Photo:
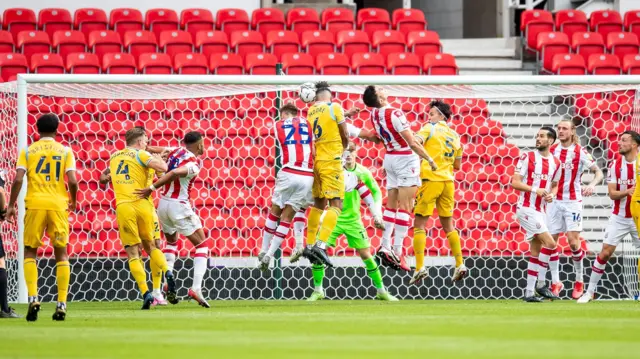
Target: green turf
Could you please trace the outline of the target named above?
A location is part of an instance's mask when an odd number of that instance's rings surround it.
[[[37,322],[29,323],[22,319],[0,321],[0,358],[313,358],[459,358],[640,358],[640,302],[594,302],[587,305],[578,305],[573,301],[533,304],[511,301],[404,301],[397,303],[329,300],[317,303],[282,301],[212,301],[213,308],[208,310],[187,302],[171,307],[141,311],[138,303],[70,303],[67,322],[51,322],[54,304],[44,304]],[[26,308],[20,304],[16,309],[23,315]]]

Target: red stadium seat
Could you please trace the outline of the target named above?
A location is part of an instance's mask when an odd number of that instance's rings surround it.
[[[52,41],[52,45],[55,51],[64,59],[66,59],[67,55],[71,53],[78,52],[87,52],[87,46],[85,36],[82,32],[78,31],[57,31],[53,36]]]
[[[316,68],[319,74],[324,75],[351,75],[351,66],[348,58],[346,55],[339,53],[324,53],[316,56]]]
[[[61,56],[57,54],[48,54],[41,53],[33,55],[30,62],[31,66],[31,73],[48,73],[61,74],[65,73],[64,63]]]
[[[135,60],[132,55],[124,53],[108,53],[103,58],[103,73],[110,74],[136,74],[136,65]]]
[[[160,34],[164,31],[175,31],[179,29],[179,22],[177,13],[173,9],[158,8],[150,9],[146,12],[145,17],[145,28],[154,33],[156,38],[160,38]]]
[[[538,54],[537,61],[542,71],[550,72],[552,67],[552,61],[555,54],[571,53],[571,48],[568,37],[565,33],[559,32],[543,32],[538,34],[538,40],[536,48]]]
[[[355,28],[354,14],[350,9],[346,8],[327,8],[321,13],[321,18],[322,28],[327,31],[333,33],[334,35],[341,31],[346,30],[354,30]]]
[[[173,58],[176,54],[183,53],[189,53],[194,52],[194,47],[192,39],[191,34],[185,31],[175,30],[177,31],[164,31],[160,34],[159,41],[159,46],[162,51],[167,54]]]
[[[396,75],[421,75],[421,70],[420,61],[419,57],[412,53],[396,53],[388,55],[387,60],[387,70],[389,74]]]
[[[146,54],[141,54],[138,60],[138,69],[139,73],[144,74],[172,74],[173,68],[170,55],[159,53],[144,53]]]
[[[593,32],[575,32],[572,37],[572,48],[574,53],[582,55],[584,58],[588,58],[592,54],[601,54],[606,52],[606,47],[604,41],[602,37],[599,33]]]
[[[408,50],[421,57],[428,53],[438,53],[442,52],[442,47],[439,36],[435,31],[428,31],[424,30],[426,31],[410,32],[407,36],[407,44]]]
[[[196,48],[203,54],[206,56],[210,56],[213,54],[220,54],[230,52],[229,44],[227,36],[224,32],[220,31],[202,31],[197,33],[195,43]]]
[[[386,74],[385,69],[386,68],[384,59],[382,55],[375,53],[357,53],[352,56],[352,68],[354,73],[360,75],[382,75]]]
[[[630,54],[624,57],[623,62],[623,72],[626,74],[633,74],[635,75],[640,74],[640,55],[636,55]]]
[[[314,60],[312,56],[304,53],[287,53],[282,56],[281,61],[283,65],[283,71],[288,75],[313,75],[315,72]]]
[[[276,67],[277,59],[274,54],[264,53],[250,53],[245,58],[245,69],[248,74],[257,75],[272,75],[276,74]]]
[[[156,37],[153,32],[147,31],[141,30],[143,31],[130,31],[126,32],[124,37],[123,44],[128,53],[132,54],[136,60],[141,53],[151,53],[158,52],[158,47]]]
[[[532,51],[536,48],[538,34],[542,32],[550,32],[554,31],[554,23],[552,14],[550,12],[543,10],[525,10],[521,16],[520,29],[523,35],[525,48]]]
[[[637,37],[634,33],[614,32],[610,32],[607,36],[607,48],[609,51],[609,53],[616,55],[622,64],[624,56],[628,54],[638,54],[640,51],[640,45]]]
[[[560,32],[564,32],[570,39],[575,33],[582,32],[589,32],[589,25],[586,14],[582,10],[568,9],[564,9],[557,12],[555,16],[555,30]]]
[[[244,72],[244,68],[242,59],[239,55],[235,54],[226,54],[218,53],[216,54],[212,54],[210,57],[209,67],[211,74],[222,75],[242,75]]]
[[[307,31],[302,34],[301,41],[302,48],[309,54],[315,57],[323,53],[330,53],[335,52],[335,47],[334,34],[328,31],[322,31]]]
[[[14,51],[14,44],[13,37],[11,33],[7,31],[0,30],[0,53],[13,53]]]
[[[367,33],[370,39],[376,31],[383,30],[391,30],[391,23],[389,14],[386,9],[376,8],[365,8],[359,10],[357,14],[357,25],[358,29],[363,31]]]
[[[401,32],[392,30],[385,31],[376,31],[373,36],[372,41],[372,45],[374,50],[378,53],[382,55],[386,58],[389,54],[396,53],[401,53],[406,51],[405,38]]]
[[[91,50],[91,52],[95,53],[98,57],[104,56],[104,54],[113,52],[115,53],[119,53],[123,51],[123,48],[120,36],[117,32],[108,30],[104,31],[97,31],[91,32],[89,36],[88,45]]]
[[[606,39],[608,34],[611,32],[620,32],[624,31],[622,19],[620,15],[617,11],[611,10],[596,10],[591,13],[590,18],[590,26],[591,30],[599,33]]]
[[[74,28],[80,31],[84,34],[86,41],[89,37],[89,34],[93,31],[103,31],[108,29],[108,21],[106,13],[102,9],[92,8],[80,8],[75,11],[74,16]]]
[[[109,28],[115,31],[119,34],[121,39],[123,39],[127,31],[140,31],[144,29],[144,23],[142,14],[139,10],[131,8],[115,8],[110,13]]]
[[[300,45],[299,41],[298,36],[295,32],[291,31],[286,31],[273,31],[268,34],[266,38],[266,46],[269,52],[273,53],[279,59],[281,59],[282,55],[288,53],[296,53],[300,51]]]
[[[362,53],[371,51],[369,37],[366,33],[362,31],[355,30],[353,31],[343,31],[338,33],[336,43],[339,50],[343,53],[349,57],[356,53]]]
[[[203,54],[193,53],[180,53],[175,56],[174,61],[174,69],[177,74],[202,75],[208,74],[208,66],[206,58]]]
[[[252,25],[252,29],[257,31],[262,34],[263,38],[268,39],[268,33],[272,31],[281,31],[285,30],[285,20],[284,13],[280,9],[274,8],[260,8],[252,11],[252,17],[251,21]]]
[[[195,42],[197,33],[201,31],[212,31],[215,29],[215,25],[213,15],[210,10],[201,8],[192,8],[190,9],[184,9],[180,15],[180,28],[190,33],[194,42]]]
[[[312,8],[291,8],[287,13],[287,28],[295,32],[300,35],[307,31],[311,31],[320,30],[320,20],[318,14],[316,10]]]
[[[232,34],[230,40],[230,45],[233,50],[242,57],[246,57],[247,54],[257,53],[261,53],[265,51],[264,41],[261,34],[256,31],[237,31]]]
[[[437,53],[439,54],[425,54],[423,62],[423,72],[428,75],[456,75],[458,71],[454,56],[450,54],[442,53],[443,54]]]
[[[622,73],[622,71],[619,58],[617,56],[610,54],[592,54],[588,59],[588,70],[590,74],[599,75],[618,75]]]
[[[23,31],[35,31],[37,28],[36,15],[32,10],[23,8],[9,8],[4,11],[2,18],[3,20],[3,24],[2,28],[8,30],[12,35],[13,39],[17,39],[19,33]]]
[[[56,31],[66,31],[73,30],[73,24],[71,15],[68,10],[59,8],[47,8],[40,10],[38,17],[38,25],[40,29],[48,34],[51,39]]]
[[[227,37],[230,38],[232,33],[236,31],[247,31],[250,27],[249,18],[245,10],[239,9],[222,9],[217,12],[216,17],[216,28],[226,33]]]
[[[51,53],[51,44],[49,40],[49,36],[45,32],[41,31],[24,31],[19,33],[16,41],[16,46],[22,54],[24,54],[28,61],[30,61],[31,55],[39,53]]]
[[[100,63],[96,54],[90,53],[73,53],[68,55],[66,62],[67,72],[75,74],[100,74]]]
[[[424,31],[427,27],[427,23],[424,14],[422,10],[414,9],[395,9],[392,14],[392,21],[393,29],[400,31],[404,33],[408,33],[414,31]]]
[[[640,38],[640,10],[631,10],[624,13],[624,27],[626,31],[634,33]]]

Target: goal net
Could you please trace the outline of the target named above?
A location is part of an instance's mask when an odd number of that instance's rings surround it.
[[[410,274],[383,268],[384,282],[390,292],[404,299],[510,299],[524,296],[528,243],[515,218],[516,193],[508,185],[520,152],[533,148],[537,128],[571,118],[576,125],[581,144],[591,153],[604,172],[618,153],[617,139],[622,130],[640,128],[640,98],[631,77],[600,76],[520,77],[496,78],[455,76],[415,77],[346,76],[322,77],[270,76],[225,77],[213,76],[25,75],[16,82],[0,84],[0,143],[4,152],[0,159],[0,169],[8,174],[7,191],[14,175],[18,149],[36,140],[35,121],[41,114],[56,113],[61,119],[58,140],[71,147],[76,155],[80,187],[77,213],[69,213],[72,276],[69,294],[72,301],[136,300],[139,294],[126,266],[126,255],[118,237],[112,188],[99,186],[98,177],[107,166],[110,153],[124,147],[124,132],[139,124],[147,129],[154,146],[177,146],[185,132],[196,129],[206,134],[206,152],[202,158],[203,169],[191,189],[192,203],[200,217],[211,244],[211,257],[202,292],[210,299],[303,299],[313,291],[311,269],[308,262],[289,263],[295,240],[287,238],[274,265],[266,274],[257,270],[257,256],[279,161],[273,129],[280,105],[293,101],[305,116],[308,106],[297,98],[296,88],[305,81],[329,80],[337,100],[346,110],[354,106],[365,108],[360,97],[367,83],[385,86],[393,106],[403,110],[415,131],[426,124],[429,100],[442,99],[452,105],[454,115],[450,123],[464,142],[462,169],[456,173],[456,207],[454,215],[470,277],[454,285],[450,279],[454,262],[436,214],[428,223],[427,260],[429,279],[420,286],[409,286]],[[325,283],[327,297],[335,299],[366,299],[376,295],[362,262],[342,237],[330,252],[337,267],[327,271]],[[610,263],[598,291],[599,298],[620,299],[638,295],[637,265],[639,254],[627,237]],[[601,183],[593,196],[584,198],[584,247],[589,252],[584,264],[588,277],[592,260],[600,250],[611,206],[605,183]],[[2,223],[1,231],[10,275],[10,300],[26,301],[26,292],[22,277],[21,224]],[[39,295],[43,301],[56,300],[54,250],[45,238],[46,245],[39,250]],[[372,171],[387,199],[382,168],[383,147],[358,141],[358,162]],[[182,237],[176,267],[181,296],[191,284],[192,246]],[[565,237],[561,237],[561,278],[566,284],[574,280],[570,251]],[[379,247],[381,231],[374,229],[368,209],[361,210],[373,251]],[[357,127],[370,128],[369,113],[366,109],[349,121]],[[411,231],[403,244],[410,264],[414,264]],[[24,204],[19,200],[19,214],[24,215]],[[593,174],[584,174],[583,181],[589,181]]]

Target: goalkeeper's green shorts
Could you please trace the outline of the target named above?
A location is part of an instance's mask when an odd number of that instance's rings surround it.
[[[332,232],[328,239],[327,244],[332,247],[336,247],[336,241],[339,236],[344,234],[347,239],[348,244],[349,248],[358,249],[370,248],[370,242],[366,230],[361,222],[357,223],[350,223],[346,224],[338,223]]]

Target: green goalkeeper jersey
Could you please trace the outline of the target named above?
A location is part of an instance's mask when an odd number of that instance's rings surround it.
[[[338,225],[358,224],[362,224],[360,211],[361,203],[361,197],[365,199],[370,191],[373,201],[371,208],[372,214],[381,213],[382,196],[380,188],[377,183],[372,174],[367,168],[357,163],[353,170],[344,169],[345,187],[345,192],[342,212],[337,221]]]

